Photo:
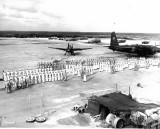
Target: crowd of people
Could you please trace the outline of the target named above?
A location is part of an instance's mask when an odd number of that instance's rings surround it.
[[[67,81],[67,77],[71,75],[71,76],[76,75],[82,78],[84,82],[87,81],[87,76],[93,75],[95,70],[97,70],[101,72],[105,71],[109,73],[114,73],[120,71],[122,71],[127,68],[130,69],[137,70],[140,68],[148,68],[151,66],[156,66],[160,67],[160,59],[158,58],[130,58],[126,59],[118,58],[112,57],[114,58],[108,57],[99,57],[90,59],[82,60],[78,60],[62,61],[38,63],[38,68],[34,69],[30,69],[15,71],[11,71],[3,72],[3,78],[5,82],[5,87],[8,93],[18,89],[22,89],[41,83],[47,82],[60,81],[64,80]]]
[[[54,70],[53,72],[52,68],[46,68],[44,69],[34,69],[14,71],[3,72],[3,76],[5,83],[5,87],[7,91],[7,93],[9,93],[15,90],[19,89],[23,89],[31,86],[34,85],[41,83],[55,81],[65,80],[66,78],[66,71],[65,69],[59,70]]]

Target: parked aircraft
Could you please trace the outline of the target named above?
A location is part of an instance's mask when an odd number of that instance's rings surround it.
[[[118,39],[118,43],[125,43],[127,41],[124,39],[120,39],[119,41]]]
[[[67,48],[60,48],[48,47],[49,48],[55,49],[62,50],[66,52],[65,55],[68,53],[71,53],[69,54],[74,55],[74,51],[79,51],[84,50],[91,49],[93,48],[73,48],[73,43],[71,46],[68,42],[68,44]]]
[[[157,46],[147,45],[141,45],[143,44],[139,45],[119,45],[115,32],[113,32],[112,31],[111,36],[110,46],[105,46],[103,47],[108,47],[110,49],[114,51],[118,51],[122,52],[131,53],[137,54],[139,56],[146,56],[153,55],[157,53],[160,53],[160,48],[156,47]]]

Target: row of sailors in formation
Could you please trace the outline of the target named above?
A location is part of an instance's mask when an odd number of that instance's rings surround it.
[[[66,65],[86,65],[91,66],[96,64],[97,63],[108,62],[106,63],[113,65],[111,64],[115,64],[121,62],[127,62],[129,64],[137,63],[141,65],[142,64],[148,63],[152,65],[158,65],[159,62],[160,64],[160,59],[156,58],[146,58],[148,59],[142,58],[132,58],[124,59],[118,58],[112,57],[114,58],[108,57],[101,57],[97,58],[93,58],[84,60],[73,60],[64,62],[64,61],[62,62],[58,62],[57,65],[59,65],[63,64],[64,68],[63,66],[64,69]],[[40,63],[40,65],[43,65],[43,63]],[[50,64],[49,61],[48,64]],[[52,68],[54,69],[53,66]]]
[[[47,82],[60,81],[64,80],[67,81],[67,72],[66,70],[58,70],[60,71],[56,70],[58,71],[53,71],[46,73],[41,73],[33,75],[34,74],[30,74],[22,76],[11,76],[5,80],[4,79],[5,83],[5,87],[7,91],[7,93],[13,92],[12,91],[12,89],[16,90],[17,89],[23,89],[28,87],[32,85],[35,85],[41,83]],[[77,70],[73,69],[69,71],[68,72],[72,73],[72,74],[80,76],[84,78],[84,81],[86,81],[86,76],[88,75],[92,75],[93,73],[92,68],[88,67],[90,68],[85,68]]]
[[[7,92],[11,92],[11,89],[23,89],[28,87],[32,85],[35,85],[40,83],[49,82],[58,81],[67,80],[67,74],[65,70],[59,70],[61,71],[56,71],[52,72],[54,71],[47,73],[41,73],[33,75],[34,74],[30,74],[22,76],[11,76],[5,80],[4,79],[5,83],[5,87],[7,90]]]
[[[100,63],[99,68],[99,70],[100,72],[105,71],[109,73],[111,73],[115,71],[122,71],[126,68],[128,68],[128,64],[123,62],[121,63],[119,63],[112,65],[104,63]]]
[[[93,73],[93,69],[94,71],[93,66],[87,66],[77,65],[79,66],[75,65],[66,65],[66,72],[73,75],[83,76],[84,74],[87,75],[92,75]]]
[[[62,70],[55,70],[54,72],[52,68],[40,69],[35,69],[19,70],[18,72],[16,71],[10,71],[4,72],[3,70],[3,77],[4,81],[10,80],[10,78],[17,77],[32,76],[37,75],[41,76],[39,75],[46,75],[50,73],[55,73],[53,74],[60,73],[65,73],[61,71],[71,72],[73,74],[78,74],[78,76],[81,76],[82,70],[84,71],[88,70],[86,71],[89,71],[88,73],[93,73],[91,72],[90,71],[94,71],[91,69],[94,69],[90,66],[91,67],[85,66],[81,67],[83,66],[66,65],[66,69]]]
[[[104,58],[100,57],[96,57],[98,58],[92,58],[84,60],[74,60],[66,61],[52,62],[42,62],[44,63],[40,62],[38,64],[38,68],[51,68],[52,67],[53,69],[53,66],[58,66],[56,65],[61,66],[62,64],[62,66],[67,64],[68,65],[74,65],[81,64],[88,65],[93,63],[96,62],[109,61],[109,62],[113,61],[113,62],[117,59],[115,57],[111,58],[112,57],[102,57]]]
[[[127,62],[120,62],[118,63],[117,63],[113,65],[108,64],[104,63],[100,63],[99,67],[98,67],[100,72],[105,71],[109,73],[112,73],[116,71],[122,71],[126,68],[127,68],[131,70],[131,69],[140,68],[149,68],[150,66],[150,64],[148,63],[142,63],[144,62],[140,63],[142,62],[137,63],[133,62],[128,64]],[[160,67],[160,63],[158,64],[159,63],[154,64],[156,63],[152,64],[152,65]]]
[[[126,61],[130,62],[134,61],[132,62],[138,62],[139,61],[152,63],[153,62],[160,62],[160,58],[145,58],[147,59],[143,58],[138,58],[140,59],[134,58],[130,58]]]
[[[145,61],[142,60],[138,60],[140,61],[129,61],[128,64],[131,65],[135,64],[141,67],[145,67],[147,65],[159,66],[160,65],[160,61],[156,60],[149,61],[143,60]]]
[[[116,65],[109,65],[111,64],[108,62],[103,62],[99,63],[95,63],[91,66],[76,65],[66,65],[66,71],[70,73],[75,74],[80,73],[81,70],[86,71],[87,71],[87,76],[89,72],[89,75],[94,73],[92,72],[97,69],[99,69],[100,72],[106,70],[107,72],[111,72],[112,68],[113,70],[113,66],[114,66],[114,69],[118,71],[122,70],[127,67],[128,67],[128,64],[125,62],[120,63]]]
[[[54,63],[50,62],[44,63],[46,62],[42,63],[43,62],[39,63],[38,64],[38,68],[53,68],[55,70],[64,69],[65,67],[65,63],[63,62]]]
[[[139,60],[139,61],[133,58],[133,59],[124,60],[120,60],[114,64],[114,69],[118,71],[120,71],[124,69],[125,67],[129,67],[129,69],[135,68],[133,67],[136,65],[138,65],[140,67],[145,67],[151,65],[156,65],[160,66],[159,60],[157,59],[147,59],[151,61],[149,62],[144,61],[146,60]],[[34,76],[34,74],[45,73],[45,74],[49,72],[53,71],[53,68],[46,68],[44,69],[39,68],[35,69],[28,69],[24,70],[3,72],[4,81],[5,80],[9,80],[10,75],[11,76],[21,76],[33,74]],[[85,66],[89,68],[87,69],[94,69],[92,70],[99,69],[101,70],[99,71],[104,71],[101,69],[104,69],[109,72],[110,72],[110,70],[112,65],[108,60],[105,62],[94,62],[92,66]],[[85,67],[84,65],[80,64],[78,65],[67,65],[65,66],[66,70],[71,69],[72,69],[72,66],[75,70],[74,71],[76,72],[83,67]],[[8,79],[5,78],[7,78],[8,76]]]
[[[129,68],[130,69],[134,68],[135,65],[138,65],[140,67],[146,67],[148,65],[158,65],[159,67],[160,63],[159,59],[153,59],[153,58],[137,60],[136,57],[134,60],[134,58],[132,59],[124,60],[122,59],[118,61],[113,65],[115,65],[115,69],[121,69],[121,70],[126,67],[127,67],[127,63]],[[33,74],[43,73],[47,73],[53,71],[53,68],[46,68],[44,69],[38,68],[36,69],[28,69],[24,70],[3,72],[3,77],[6,78],[8,75],[8,77],[13,76],[22,76],[31,74],[35,75]],[[110,68],[112,65],[107,59],[106,62],[94,62],[92,66],[89,66],[93,68],[91,69],[100,69],[101,72],[102,70],[102,66],[107,68],[103,68],[104,69],[108,69],[105,71],[110,71]],[[74,69],[79,69],[81,67],[85,67],[82,65],[66,65],[65,68],[68,69],[72,69],[72,66],[75,66]],[[145,61],[148,60],[148,62]],[[89,67],[88,65],[87,67]],[[7,79],[3,79],[5,80]]]
[[[26,73],[26,74],[25,73],[24,74],[8,74],[8,73],[3,72],[3,79],[4,79],[4,81],[7,81],[7,80],[14,79],[14,78],[19,78],[19,81],[21,78],[27,78],[30,77],[30,78],[34,78],[35,76],[37,76],[37,79],[39,75],[39,79],[42,76],[42,78],[46,78],[47,79],[47,78],[50,78],[45,75],[48,75],[49,76],[49,75],[52,75],[53,77],[55,77],[55,78],[59,78],[59,76],[61,76],[64,75],[64,73],[66,73],[66,71],[65,70],[56,70],[56,71],[49,70],[49,71],[45,69],[43,72],[31,72],[31,73],[29,73],[28,74]],[[44,79],[42,79],[43,81]],[[9,72],[12,73],[12,72]],[[46,77],[43,76],[46,76]],[[55,80],[56,80],[56,79]]]
[[[14,76],[18,76],[31,75],[32,74],[33,75],[37,74],[44,73],[52,72],[54,70],[51,68],[42,69],[38,68],[40,69],[30,69],[15,71],[10,71],[4,72],[3,70],[3,76],[5,81],[7,79],[5,78],[12,76],[10,77]]]

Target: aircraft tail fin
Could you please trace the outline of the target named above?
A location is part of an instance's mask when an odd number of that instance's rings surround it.
[[[113,32],[112,31],[111,36],[110,46],[119,46],[119,45],[115,32]]]

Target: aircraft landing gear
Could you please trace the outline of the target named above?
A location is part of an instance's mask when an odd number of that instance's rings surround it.
[[[71,55],[75,56],[75,53],[71,53]]]

